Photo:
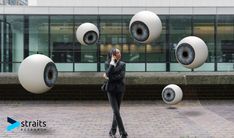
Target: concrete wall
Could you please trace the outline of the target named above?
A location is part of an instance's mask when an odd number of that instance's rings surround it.
[[[168,72],[127,72],[126,75],[126,84],[129,85],[167,85],[173,83],[173,84],[184,85],[234,85],[234,72]],[[56,85],[101,85],[104,81],[103,76],[102,78],[103,72],[93,72],[71,73],[63,73],[59,72],[58,81],[57,79]],[[0,84],[19,84],[18,80],[17,75],[16,73],[0,73]]]
[[[179,85],[183,91],[183,99],[234,99],[234,95],[233,91],[234,87],[234,72],[204,72],[170,73],[151,73],[145,72],[147,73],[126,73],[126,90],[125,94],[124,99],[131,100],[154,100],[158,99],[161,100],[161,92],[165,86],[171,83]],[[13,73],[0,73],[0,100],[106,100],[107,98],[105,93],[101,91],[101,85],[104,80],[102,77],[102,73],[59,73],[59,77],[56,84],[50,91],[43,94],[33,94],[24,90],[19,83],[17,78],[17,74]]]

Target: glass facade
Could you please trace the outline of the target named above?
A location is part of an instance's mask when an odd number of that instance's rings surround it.
[[[51,59],[55,62],[57,67],[59,71],[73,71],[74,55],[74,48],[75,46],[73,42],[74,40],[75,35],[73,35],[73,32],[74,20],[73,16],[50,16],[50,25],[49,29],[50,33],[49,48],[49,52]]]
[[[147,44],[141,44],[133,40],[129,32],[128,26],[132,15],[46,15],[0,15],[0,72],[17,72],[19,66],[23,59],[30,55],[38,53],[49,56],[56,64],[59,71],[77,72],[88,71],[97,72],[104,71],[104,63],[106,59],[106,55],[109,50],[114,47],[120,49],[122,53],[122,60],[127,63],[126,68],[127,71],[153,72],[156,71],[170,72],[177,71],[234,71],[234,15],[159,15],[162,22],[163,28],[161,36],[151,43]],[[175,47],[182,38],[191,35],[198,36],[204,40],[208,47],[209,53],[206,63],[197,69],[191,70],[184,67],[175,60]],[[77,28],[81,23],[90,22],[96,24],[100,31],[100,40],[95,44],[88,46],[81,45],[77,40],[75,34]]]
[[[166,71],[166,63],[170,63],[168,61],[169,58],[166,58],[167,40],[166,33],[167,35],[167,25],[168,17],[166,16],[159,16],[160,20],[161,18],[162,26],[162,31],[160,36],[154,41],[150,44],[147,44],[146,47],[146,52],[145,50],[146,56],[146,71]]]
[[[24,16],[10,15],[5,17],[6,23],[7,24],[4,24],[4,42],[3,49],[4,63],[3,61],[4,72],[11,72],[11,71],[15,72],[17,71],[20,64],[20,62],[22,62],[25,56],[24,55],[25,51],[29,50],[27,48],[26,50],[24,46],[25,38],[25,28]]]
[[[214,63],[215,63],[214,59],[215,41],[215,16],[194,16],[193,19],[193,35],[198,36],[203,39],[203,40],[206,44],[208,47],[208,57],[206,61],[206,63],[202,64],[204,65],[194,70],[201,71],[214,71]]]
[[[217,31],[216,35],[217,39],[215,48],[216,48],[215,56],[214,57],[217,64],[217,70],[220,71],[233,71],[234,66],[233,62],[234,64],[234,16],[232,15],[219,16],[221,15],[217,16]]]
[[[43,54],[47,56],[49,56],[49,40],[48,42],[49,36],[49,32],[48,34],[49,27],[48,23],[49,19],[48,16],[29,16],[28,19],[28,29],[29,27],[28,34],[28,39],[29,47],[28,45],[29,51],[29,55],[36,54]]]
[[[4,62],[3,58],[4,52],[3,54],[4,49],[3,51],[3,46],[4,44],[3,45],[4,41],[3,43],[4,37],[3,38],[4,34],[3,36],[4,29],[3,31],[4,27],[4,23],[5,24],[3,20],[3,16],[0,15],[0,72],[4,70],[3,67],[3,60]]]
[[[75,35],[74,36],[74,51],[74,63],[75,63],[74,67],[74,71],[98,71],[98,67],[99,68],[97,62],[99,61],[99,57],[97,51],[99,51],[98,46],[99,48],[99,42],[95,44],[87,46],[81,45],[78,42]],[[81,23],[89,22],[94,24],[97,26],[99,26],[98,21],[98,16],[89,15],[91,16],[89,16],[82,15],[78,16],[75,16],[74,19],[74,25],[75,25],[73,29],[74,33],[75,33],[79,25],[83,24]],[[100,28],[99,29],[100,31]]]
[[[185,37],[193,35],[192,34],[192,16],[185,15],[187,16],[180,15],[176,15],[174,16],[170,16],[169,19],[169,47],[168,47],[170,55],[170,61],[169,59],[170,65],[170,71],[190,71],[190,70],[184,67],[179,63],[176,61],[175,52],[175,48],[179,41]]]

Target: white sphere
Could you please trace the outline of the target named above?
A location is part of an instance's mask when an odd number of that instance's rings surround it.
[[[185,67],[191,69],[197,68],[198,67],[205,63],[206,60],[208,56],[208,48],[204,41],[201,39],[195,36],[189,36],[184,38],[177,44],[175,51],[175,55],[178,62],[180,63]]]
[[[30,56],[29,56],[23,60],[23,61],[20,65],[18,72],[18,77],[20,84],[28,91],[37,94],[43,93],[47,91],[52,88],[55,83],[56,82],[58,73],[55,65],[53,61],[48,57],[44,55],[39,54],[35,54]]]
[[[164,102],[171,105],[179,103],[182,99],[183,95],[182,89],[178,86],[174,84],[169,84],[171,85],[168,85],[163,89],[162,94],[162,98]]]
[[[77,40],[83,45],[90,45],[96,43],[96,42],[99,38],[99,31],[97,27],[94,24],[90,23],[84,23],[82,24],[77,28],[76,35]]]
[[[156,39],[160,34],[162,30],[162,24],[160,18],[154,13],[150,11],[141,11],[137,13],[132,17],[132,18],[129,25],[129,30],[133,38],[137,41],[141,43],[149,43]]]

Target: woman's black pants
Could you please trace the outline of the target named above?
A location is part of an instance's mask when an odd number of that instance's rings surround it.
[[[113,118],[112,125],[111,129],[116,131],[117,125],[119,129],[119,131],[120,134],[124,134],[126,133],[124,127],[120,113],[120,106],[122,98],[123,98],[124,92],[117,91],[113,91],[111,92],[107,92],[107,95],[113,111]]]

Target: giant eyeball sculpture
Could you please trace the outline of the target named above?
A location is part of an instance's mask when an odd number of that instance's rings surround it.
[[[83,45],[91,45],[95,43],[96,43],[97,39],[98,41],[99,35],[99,31],[98,29],[94,24],[90,23],[84,23],[82,24],[77,28],[76,35],[78,41]]]
[[[175,51],[175,55],[178,62],[182,64],[183,66],[187,68],[192,69],[196,68],[202,65],[206,60],[208,56],[208,50],[207,46],[203,40],[195,36],[189,36],[184,38],[177,44]]]
[[[171,85],[168,85],[163,89],[162,94],[162,98],[165,103],[172,105],[179,103],[182,99],[183,95],[183,93],[180,87],[174,84],[169,84]]]
[[[39,94],[43,93],[47,91],[53,87],[57,79],[58,73],[57,69],[53,61],[48,57],[44,55],[39,54],[35,54],[30,56],[29,56],[25,59],[23,61],[20,65],[18,72],[18,78],[21,85],[28,91],[32,93]]]
[[[159,36],[162,30],[162,24],[160,18],[154,13],[150,11],[141,11],[137,13],[132,17],[132,18],[129,25],[129,29],[130,33],[135,40],[141,43],[149,43],[151,42]]]

